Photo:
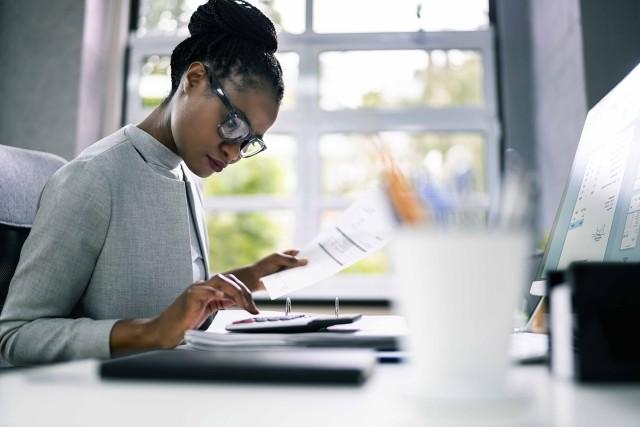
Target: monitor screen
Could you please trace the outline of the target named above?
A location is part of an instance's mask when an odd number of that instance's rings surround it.
[[[556,218],[539,275],[542,279],[548,271],[566,268],[572,261],[612,261],[631,262],[640,261],[640,245],[638,241],[640,230],[640,64],[593,108],[588,113],[575,156],[573,165]]]

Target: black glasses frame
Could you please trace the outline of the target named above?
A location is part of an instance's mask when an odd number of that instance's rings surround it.
[[[224,120],[217,127],[219,136],[226,142],[237,144],[241,144],[240,155],[243,159],[254,156],[266,150],[267,146],[262,139],[253,134],[250,123],[246,115],[233,106],[233,105],[224,91],[221,84],[210,69],[205,66],[211,88],[221,101],[227,110],[228,113]],[[232,138],[224,134],[223,128],[224,124],[232,120],[239,120],[245,123],[249,133],[239,138]],[[253,144],[258,144],[259,150],[250,154],[244,154],[244,149]]]

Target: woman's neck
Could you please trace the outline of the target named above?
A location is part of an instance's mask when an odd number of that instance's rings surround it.
[[[163,104],[154,109],[144,120],[136,126],[152,136],[168,148],[174,153],[179,155],[171,130],[171,119],[168,106]]]

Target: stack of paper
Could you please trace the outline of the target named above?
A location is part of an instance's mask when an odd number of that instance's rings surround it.
[[[220,311],[210,328],[206,331],[190,330],[185,333],[185,342],[191,348],[201,350],[253,349],[298,347],[367,348],[382,350],[397,350],[399,346],[399,340],[406,336],[407,330],[406,324],[403,318],[399,316],[364,316],[354,324],[332,326],[327,331],[319,332],[286,334],[260,333],[230,333],[224,330],[225,325],[248,315],[238,310]],[[270,312],[262,312],[263,315]]]
[[[234,348],[242,348],[246,349],[255,348],[278,347],[286,346],[287,344],[282,334],[231,334],[216,332],[211,332],[190,330],[185,333],[185,341],[189,347],[196,349],[205,350],[225,349]]]
[[[190,348],[201,350],[225,350],[231,348],[251,349],[281,347],[314,347],[367,348],[394,351],[398,349],[398,336],[391,334],[383,334],[351,332],[319,332],[288,334],[254,334],[232,333],[228,334],[222,333],[189,330],[185,335],[185,341]]]

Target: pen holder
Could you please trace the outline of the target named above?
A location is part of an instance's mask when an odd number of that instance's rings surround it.
[[[529,235],[524,231],[439,229],[424,227],[405,227],[400,230],[393,243],[392,249],[400,293],[399,310],[407,319],[409,330],[408,340],[405,345],[409,351],[410,362],[415,371],[413,389],[419,394],[428,397],[472,397],[502,394],[508,360],[507,350],[517,298],[526,280]]]

